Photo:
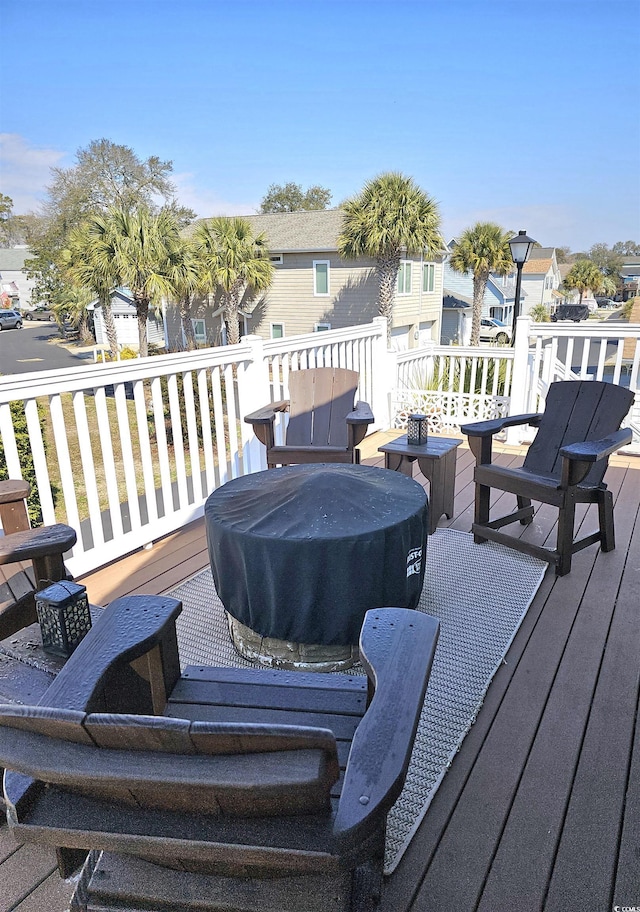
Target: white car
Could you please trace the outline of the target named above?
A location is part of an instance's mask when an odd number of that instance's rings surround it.
[[[494,341],[501,344],[509,344],[511,341],[511,331],[509,327],[501,321],[493,318],[481,318],[480,335],[480,341]]]

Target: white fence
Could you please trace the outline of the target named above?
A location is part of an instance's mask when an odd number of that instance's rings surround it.
[[[78,542],[67,565],[77,576],[147,544],[202,515],[207,494],[227,480],[265,467],[264,450],[242,417],[272,400],[287,398],[289,372],[308,367],[332,365],[356,369],[360,375],[359,397],[371,404],[378,428],[401,427],[409,411],[425,410],[434,430],[457,428],[466,421],[541,409],[549,382],[578,375],[610,379],[638,390],[639,327],[531,325],[529,318],[520,318],[515,348],[464,348],[433,345],[398,353],[386,350],[386,322],[380,318],[364,326],[266,342],[257,337],[245,337],[239,345],[77,368],[0,377],[0,434],[9,478],[23,478],[32,458],[44,523],[66,522],[78,530]],[[640,417],[637,398],[631,421],[640,453]]]

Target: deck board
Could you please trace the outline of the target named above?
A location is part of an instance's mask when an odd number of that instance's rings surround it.
[[[618,455],[612,459],[606,481],[614,494],[617,550],[605,555],[594,546],[575,555],[571,574],[558,580],[549,569],[468,734],[396,872],[386,881],[380,912],[500,912],[514,909],[550,912],[578,908],[593,912],[619,905],[640,904],[640,723],[636,722],[640,687],[638,603],[640,591],[637,556],[640,552],[640,459]],[[104,604],[125,593],[162,593],[209,564],[202,518],[146,549],[82,578],[94,603]],[[0,828],[0,912],[4,912],[4,887],[11,884],[9,912],[64,912],[72,887],[56,877],[50,852],[32,847],[6,849],[11,839],[5,827]],[[454,518],[441,518],[439,525],[468,532],[473,518],[473,458],[465,444],[458,449]],[[558,511],[542,505],[529,526],[512,525],[510,534],[553,547]],[[384,465],[376,447],[400,432],[388,432],[368,437],[361,448],[363,464]],[[508,466],[522,461],[522,449],[498,445],[498,460]],[[583,506],[578,515],[584,532],[597,525],[596,508]],[[12,881],[19,858],[24,860],[30,878]],[[494,500],[498,514],[510,504],[499,491]],[[414,478],[426,485],[416,465]]]

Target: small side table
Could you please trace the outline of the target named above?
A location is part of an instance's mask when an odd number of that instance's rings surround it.
[[[377,449],[385,454],[385,468],[401,472],[409,476],[413,474],[413,463],[417,460],[421,472],[430,483],[429,516],[429,527],[428,534],[435,532],[440,517],[444,514],[449,518],[453,516],[455,488],[456,449],[464,441],[455,438],[429,437],[427,443],[417,446],[407,444],[407,436],[403,435]]]

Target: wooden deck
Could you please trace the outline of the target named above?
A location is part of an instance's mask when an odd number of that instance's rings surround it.
[[[605,555],[594,546],[575,555],[571,574],[558,580],[549,570],[506,657],[489,690],[485,703],[402,861],[385,886],[380,912],[495,912],[541,910],[548,912],[603,912],[616,906],[640,907],[640,725],[637,721],[640,677],[640,459],[617,455],[611,462],[606,481],[614,493],[617,549]],[[163,593],[208,564],[202,520],[154,545],[83,579],[93,602],[105,604],[124,593]],[[53,855],[33,846],[16,846],[5,826],[0,829],[0,912],[64,912],[73,886],[56,878]],[[465,445],[458,450],[455,516],[440,524],[468,532],[473,510],[472,457]],[[554,534],[556,511],[542,507],[530,526],[515,530],[541,544]],[[362,461],[382,464],[376,447],[393,433],[368,437]],[[522,458],[518,449],[502,447],[500,458],[506,465]],[[35,695],[47,682],[27,669]],[[0,665],[0,692],[7,669]],[[586,520],[591,529],[596,521],[591,513]]]

